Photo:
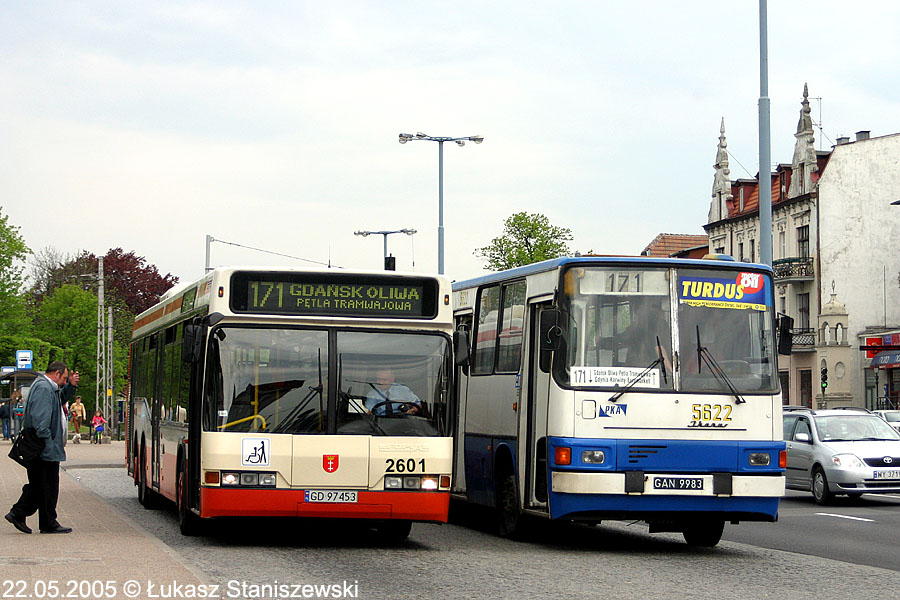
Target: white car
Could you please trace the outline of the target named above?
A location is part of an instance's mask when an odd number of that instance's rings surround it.
[[[880,416],[892,426],[895,430],[900,431],[900,410],[874,410],[872,412]]]

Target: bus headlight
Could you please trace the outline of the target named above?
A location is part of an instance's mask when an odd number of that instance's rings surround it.
[[[601,464],[605,462],[605,453],[601,450],[587,450],[582,452],[582,463]]]
[[[421,476],[385,476],[384,481],[384,490],[397,490],[414,491],[418,490],[433,491],[443,488],[449,488],[449,476],[427,475]]]
[[[263,473],[257,472],[243,471],[241,472],[226,472],[221,474],[221,485],[231,487],[276,487],[276,473]]]
[[[771,461],[771,457],[769,453],[749,453],[749,464],[752,466],[766,466],[770,465]]]

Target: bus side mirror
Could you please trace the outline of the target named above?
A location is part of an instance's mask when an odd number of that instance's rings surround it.
[[[199,361],[201,353],[202,337],[203,328],[197,324],[185,324],[183,332],[182,348],[181,357],[183,362],[188,363],[194,363]]]
[[[470,361],[469,350],[469,342],[467,332],[463,330],[456,330],[453,334],[453,343],[455,355],[455,365],[462,367],[468,367]]]
[[[559,349],[561,345],[561,329],[559,325],[560,317],[560,311],[557,309],[547,309],[541,312],[540,327],[540,337],[539,344],[541,351],[554,351]]]
[[[549,373],[552,361],[553,351],[559,350],[562,344],[561,329],[559,325],[560,313],[559,309],[546,309],[541,312],[540,321],[539,341],[538,344],[540,352],[539,359],[539,367],[542,372]]]
[[[777,323],[777,331],[778,337],[777,341],[778,349],[778,353],[784,355],[790,355],[792,352],[792,343],[793,339],[792,335],[792,331],[794,320],[790,317],[786,315],[779,315]]]

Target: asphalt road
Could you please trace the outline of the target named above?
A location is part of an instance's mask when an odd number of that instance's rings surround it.
[[[384,547],[373,533],[346,522],[283,520],[233,520],[213,522],[203,536],[188,538],[179,535],[174,510],[147,511],[137,503],[135,491],[123,468],[70,468],[67,473],[112,504],[115,508],[179,553],[188,565],[221,586],[238,585],[289,584],[349,585],[352,598],[489,598],[493,599],[556,598],[741,598],[839,598],[896,595],[900,572],[861,564],[853,565],[810,555],[769,549],[778,543],[724,541],[714,549],[690,549],[677,534],[649,535],[644,525],[613,522],[594,527],[539,522],[523,541],[503,540],[492,533],[483,512],[454,504],[451,525],[414,525],[409,541],[395,547]],[[792,514],[804,510],[823,512],[801,499],[786,502],[785,516],[779,524],[726,527],[726,536],[754,535],[775,540],[781,528],[812,518],[817,528],[852,526],[850,533],[831,534],[831,545],[841,545],[867,522]]]
[[[745,523],[734,526],[726,526],[724,539],[770,548],[840,560],[855,564],[872,566],[900,571],[900,546],[896,545],[900,529],[900,496],[866,494],[857,499],[838,497],[828,507],[815,504],[811,493],[789,491],[779,508],[779,520],[777,524]]]

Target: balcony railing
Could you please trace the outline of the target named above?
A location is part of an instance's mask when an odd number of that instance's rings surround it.
[[[809,329],[793,328],[791,331],[794,348],[806,348],[815,346],[816,342],[816,329]]]
[[[791,257],[774,260],[773,263],[774,274],[776,279],[809,279],[814,278],[815,274],[812,257]]]

